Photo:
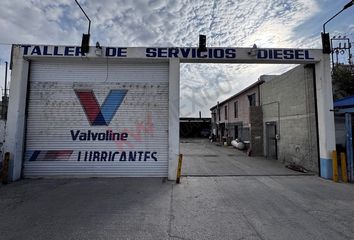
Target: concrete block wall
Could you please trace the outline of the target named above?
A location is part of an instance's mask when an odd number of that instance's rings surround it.
[[[315,112],[314,86],[313,83],[313,68],[300,65],[281,75],[277,76],[261,85],[261,102],[263,113],[263,127],[265,123],[273,121],[277,123],[277,133],[280,137],[277,142],[278,152],[278,160],[284,163],[293,163],[298,164],[314,172],[318,172],[318,159],[317,134]],[[264,153],[266,156],[266,135],[264,126]]]

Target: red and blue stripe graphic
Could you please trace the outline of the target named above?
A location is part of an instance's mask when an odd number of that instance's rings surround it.
[[[78,97],[89,122],[93,126],[108,126],[113,118],[119,107],[123,101],[125,96],[126,96],[127,90],[111,90],[101,106],[99,104],[95,95],[92,90],[75,90],[75,92]]]
[[[26,154],[26,159],[29,161],[64,161],[69,160],[73,152],[73,150],[55,150],[41,151],[37,150],[35,151],[27,151]]]

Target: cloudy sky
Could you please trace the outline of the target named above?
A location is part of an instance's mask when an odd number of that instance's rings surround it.
[[[120,46],[124,47],[143,46],[197,46],[199,33],[207,35],[207,47],[250,47],[255,43],[259,47],[321,48],[320,33],[324,22],[341,9],[350,0],[203,0],[78,0],[92,21],[91,34],[91,45],[98,41],[104,46]],[[87,21],[73,0],[1,0],[0,17],[0,85],[3,89],[5,61],[9,61],[11,44],[15,43],[81,45],[81,34],[87,31]],[[289,65],[245,65],[235,64],[231,65],[219,64],[181,64],[181,116],[198,116],[198,112],[202,111],[203,116],[210,116],[209,109],[210,107],[241,90],[257,80],[261,74],[281,74],[293,66]],[[346,35],[354,42],[354,6],[341,14],[327,25],[327,30],[333,35]]]

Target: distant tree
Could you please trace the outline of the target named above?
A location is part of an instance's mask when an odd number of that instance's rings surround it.
[[[352,71],[353,67],[351,69],[350,65],[336,64],[332,71],[333,96],[334,100],[335,100],[348,96],[354,95],[354,75]]]

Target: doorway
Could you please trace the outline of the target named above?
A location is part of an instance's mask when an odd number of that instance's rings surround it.
[[[237,139],[239,137],[239,133],[238,135],[239,131],[238,125],[235,125],[234,128],[234,139]]]
[[[224,141],[223,140],[226,135],[225,130],[226,130],[225,127],[225,123],[220,123],[219,127],[220,125],[220,141]]]
[[[277,129],[276,122],[266,122],[266,155],[267,159],[272,159],[277,160],[277,137],[276,139]]]

